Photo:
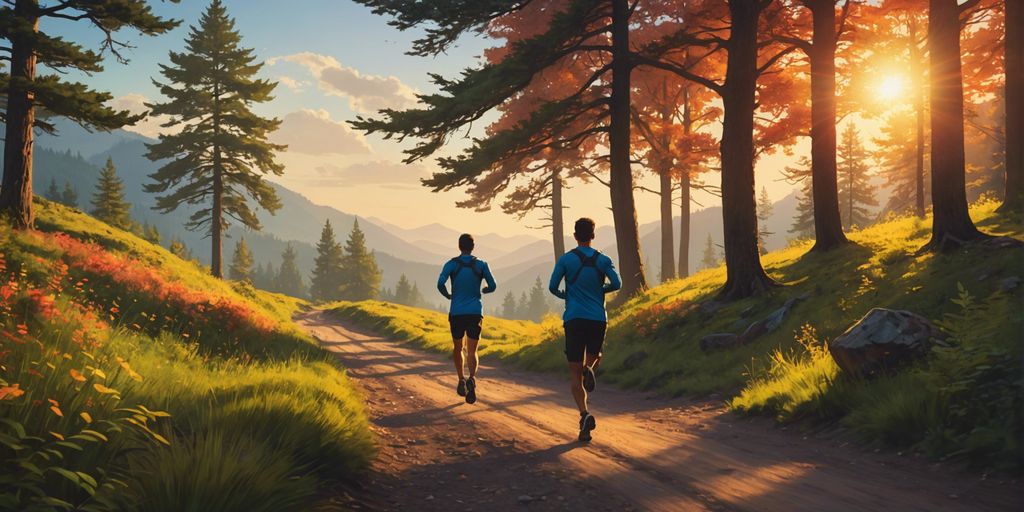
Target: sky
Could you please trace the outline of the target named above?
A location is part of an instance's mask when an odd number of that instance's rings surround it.
[[[466,37],[447,54],[432,59],[404,55],[418,34],[414,31],[400,32],[362,6],[343,0],[306,0],[287,2],[276,0],[224,0],[243,38],[243,45],[253,48],[258,59],[266,62],[260,76],[279,81],[273,101],[253,107],[260,115],[276,117],[284,121],[272,141],[290,145],[278,158],[287,167],[283,176],[272,179],[309,197],[312,201],[365,217],[375,217],[406,228],[438,222],[465,232],[547,235],[530,227],[540,225],[543,211],[520,220],[495,210],[478,212],[455,207],[465,192],[432,193],[418,182],[437,167],[432,160],[409,165],[402,164],[404,144],[355,132],[345,122],[359,115],[371,115],[381,107],[403,108],[415,105],[415,93],[433,91],[428,72],[450,77],[479,62],[484,49],[496,43],[483,37]],[[144,109],[143,102],[162,99],[152,79],[160,79],[159,65],[168,61],[168,51],[182,51],[189,25],[197,23],[208,2],[186,0],[181,3],[151,2],[157,13],[185,21],[177,30],[153,38],[125,32],[120,37],[135,47],[124,52],[131,62],[126,66],[107,58],[105,71],[83,78],[90,86],[113,93],[115,106],[137,111]],[[601,223],[611,223],[608,191],[602,184],[574,184],[565,194],[567,220],[588,215]],[[775,156],[760,159],[756,189],[767,188],[770,198],[778,201],[794,188],[780,179],[779,171],[795,157]],[[101,35],[84,24],[48,19],[41,28],[97,48]],[[638,220],[642,223],[658,220],[658,198],[653,194],[637,191]],[[128,129],[153,137],[160,131],[159,120],[150,119]],[[698,192],[694,209],[718,204],[717,198]],[[465,137],[444,150],[451,155],[467,145]],[[809,152],[806,140],[793,147],[797,155]],[[656,179],[644,177],[642,185],[656,189]],[[717,174],[708,177],[715,185]]]

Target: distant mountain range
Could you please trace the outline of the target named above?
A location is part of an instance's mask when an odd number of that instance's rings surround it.
[[[147,137],[123,130],[91,133],[67,121],[59,123],[59,136],[40,135],[36,153],[34,185],[39,193],[54,179],[61,188],[66,181],[78,191],[80,209],[87,210],[100,168],[108,157],[112,158],[125,185],[127,200],[133,204],[133,218],[157,226],[166,246],[172,236],[182,239],[200,261],[209,263],[210,245],[204,234],[184,230],[183,226],[190,214],[187,207],[166,215],[153,211],[154,197],[143,191],[143,185],[158,166],[145,157]],[[289,241],[296,248],[301,272],[308,276],[311,270],[317,241],[325,219],[330,219],[340,240],[344,240],[357,216],[331,207],[315,204],[304,196],[281,185],[273,184],[283,205],[276,215],[258,212],[264,228],[260,233],[233,227],[225,244],[225,257],[229,257],[237,238],[244,236],[252,249],[257,263],[279,265],[281,252]],[[402,273],[417,284],[431,302],[442,302],[441,298],[432,294],[440,264],[457,253],[456,241],[461,232],[435,222],[410,230],[373,217],[359,217],[360,226],[366,234],[367,243],[376,253],[383,275],[383,285],[392,289]],[[554,256],[549,239],[535,235],[474,234],[477,246],[476,254],[488,261],[499,282],[499,296],[511,290],[517,297],[532,286],[539,276],[546,284]],[[699,264],[706,238],[709,232],[717,245],[722,243],[721,208],[716,207],[693,212],[691,224],[690,265],[693,272]],[[773,216],[767,222],[769,250],[784,246],[796,205],[795,193],[775,204]],[[657,282],[660,265],[660,231],[657,221],[639,226],[648,280]],[[612,226],[602,226],[597,233],[597,246],[617,260]],[[500,306],[499,297],[488,302],[491,309]],[[678,217],[673,221],[677,238],[679,232]],[[566,247],[573,247],[573,241],[567,240]]]

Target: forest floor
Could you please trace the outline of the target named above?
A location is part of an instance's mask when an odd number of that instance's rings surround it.
[[[504,510],[900,510],[1018,510],[1024,501],[1020,482],[1014,478],[965,472],[956,466],[929,462],[916,456],[865,451],[838,429],[810,433],[780,426],[765,418],[745,418],[728,412],[723,402],[663,398],[601,385],[591,397],[591,409],[599,423],[592,442],[585,446],[576,441],[578,417],[562,377],[507,367],[482,365],[478,379],[479,401],[470,406],[454,392],[455,376],[448,358],[364,331],[318,310],[301,315],[296,321],[339,358],[364,393],[380,451],[361,485],[334,499],[347,508],[381,510],[499,511]]]

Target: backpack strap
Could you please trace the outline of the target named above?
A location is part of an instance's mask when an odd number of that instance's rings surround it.
[[[456,264],[456,269],[451,273],[450,277],[453,283],[460,271],[464,268],[469,268],[478,279],[483,280],[483,272],[476,267],[477,258],[472,256],[469,262],[464,261],[461,257],[456,257],[449,260]]]
[[[597,260],[601,254],[599,251],[595,250],[593,255],[588,257],[583,252],[576,248],[569,251],[575,255],[580,259],[581,265],[570,279],[567,280],[567,285],[573,285],[578,279],[582,271],[585,267],[592,267],[597,273],[599,280],[603,284],[605,280],[605,275],[597,266]]]

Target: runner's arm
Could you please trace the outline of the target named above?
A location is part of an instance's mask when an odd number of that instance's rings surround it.
[[[556,262],[556,263],[549,282],[549,291],[557,297],[564,300],[566,297],[565,291],[559,289],[561,282],[565,276],[565,269],[560,260]]]
[[[483,275],[486,282],[487,286],[482,289],[482,293],[486,294],[494,292],[497,288],[496,283],[490,270],[488,265],[485,262],[483,265]]]
[[[450,261],[444,265],[438,279],[437,286],[438,291],[442,294],[445,298],[450,300],[452,298],[447,288],[447,282],[452,271],[452,265]]]
[[[613,292],[621,288],[621,280],[614,267],[614,265],[611,259],[606,257],[602,259],[607,262],[602,270],[608,279],[609,282],[603,286],[603,289],[605,294]]]

